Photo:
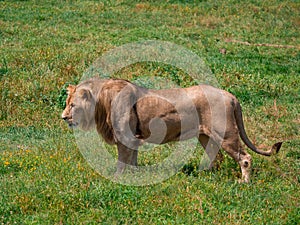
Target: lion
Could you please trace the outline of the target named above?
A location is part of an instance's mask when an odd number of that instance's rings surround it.
[[[62,114],[62,119],[66,121],[71,128],[78,127],[84,130],[95,129],[109,145],[117,145],[118,153],[117,174],[123,173],[126,165],[137,166],[138,147],[145,142],[159,144],[190,139],[196,137],[210,158],[212,166],[217,154],[221,148],[240,165],[242,176],[241,181],[249,182],[252,161],[251,157],[242,146],[241,139],[253,152],[266,156],[270,156],[278,152],[283,142],[277,142],[267,151],[260,150],[249,140],[244,127],[241,105],[235,96],[228,92],[205,84],[184,88],[177,88],[158,90],[144,88],[122,79],[109,79],[91,78],[76,86],[70,85],[67,89],[66,107]]]

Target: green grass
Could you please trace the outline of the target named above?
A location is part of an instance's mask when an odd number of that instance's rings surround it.
[[[300,66],[299,1],[233,1],[143,1],[139,3],[132,1],[24,1],[0,1],[0,195],[0,224],[223,224],[298,224],[300,220],[299,201],[300,140],[299,136],[300,112]],[[142,40],[159,40],[168,41],[187,48],[203,58],[214,74],[222,88],[235,94],[242,103],[247,133],[256,144],[270,145],[279,140],[285,141],[279,154],[275,157],[267,158],[252,154],[253,161],[252,183],[238,185],[237,180],[241,175],[238,166],[227,156],[220,169],[209,172],[196,170],[203,151],[199,148],[179,173],[160,184],[140,187],[118,185],[102,177],[91,168],[81,155],[72,133],[60,119],[64,97],[63,89],[67,83],[77,83],[86,69],[101,55],[117,46]],[[183,87],[193,84],[180,69],[157,63],[139,63],[126,68],[113,75],[134,80],[142,76],[157,76],[170,79]],[[296,48],[282,48],[251,46],[226,42],[227,39],[261,43],[292,45]],[[142,164],[158,162],[160,155],[155,152],[141,157]],[[222,48],[226,49],[226,54],[219,53]]]

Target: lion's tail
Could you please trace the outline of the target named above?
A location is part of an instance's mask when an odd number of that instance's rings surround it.
[[[246,133],[244,126],[243,118],[242,114],[242,110],[239,102],[237,101],[236,100],[234,115],[235,113],[235,117],[239,132],[241,138],[246,145],[253,151],[259,154],[266,156],[270,156],[274,154],[274,153],[278,153],[279,149],[280,150],[282,143],[283,142],[278,142],[274,144],[270,150],[266,151],[261,150],[256,148],[252,142],[249,139]]]

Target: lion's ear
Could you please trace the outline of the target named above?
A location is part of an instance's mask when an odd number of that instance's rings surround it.
[[[70,95],[70,94],[75,92],[76,86],[74,85],[69,85],[67,88],[67,94]]]
[[[86,89],[82,89],[79,91],[79,95],[82,99],[89,100],[92,98],[92,95],[90,91]]]

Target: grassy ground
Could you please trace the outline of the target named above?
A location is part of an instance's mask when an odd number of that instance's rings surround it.
[[[299,189],[300,143],[299,139],[300,67],[299,1],[257,1],[189,1],[171,0],[167,2],[155,1],[110,1],[106,2],[90,1],[0,1],[0,150],[0,223],[7,224],[209,224],[298,224],[300,220]],[[197,154],[185,165],[185,169],[161,184],[141,187],[123,186],[105,179],[91,169],[78,150],[72,133],[60,119],[62,99],[60,93],[66,82],[76,83],[91,63],[105,52],[117,46],[141,40],[166,40],[182,46],[205,58],[206,62],[216,76],[221,87],[235,94],[243,104],[247,133],[256,144],[270,145],[279,139],[285,141],[281,151],[276,157],[266,158],[252,154],[254,160],[252,182],[246,185],[235,182],[240,175],[239,167],[227,156],[220,169],[210,172],[198,172],[195,168],[198,163]],[[131,78],[141,75],[158,76],[170,74],[178,80],[176,69],[154,64],[140,63],[125,69],[117,74]],[[290,48],[248,45],[232,42],[227,40],[246,41],[253,44],[267,43],[295,46]],[[219,49],[226,49],[226,54],[221,54]],[[199,148],[198,155],[203,152]]]

